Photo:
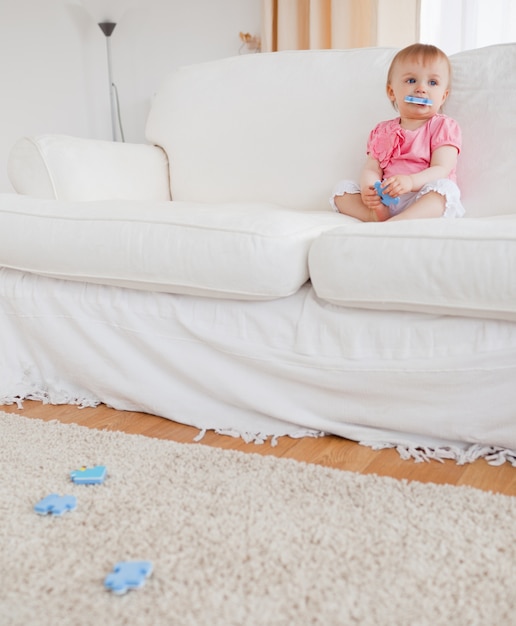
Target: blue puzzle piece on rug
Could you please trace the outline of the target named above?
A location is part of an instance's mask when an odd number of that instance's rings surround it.
[[[38,502],[34,507],[35,512],[41,515],[51,514],[55,516],[60,516],[66,512],[74,510],[77,505],[77,500],[75,496],[69,495],[60,496],[59,494],[50,494]]]
[[[382,203],[388,207],[392,205],[397,205],[399,201],[399,197],[395,198],[384,192],[383,193],[381,183],[382,182],[378,181],[374,183],[374,187],[381,199]]]
[[[70,473],[71,480],[77,484],[102,484],[106,476],[107,471],[106,466],[100,465],[91,468],[83,467],[78,470],[75,470]]]
[[[152,562],[148,561],[126,561],[117,563],[113,568],[113,572],[107,575],[104,582],[105,587],[109,590],[118,595],[126,593],[130,589],[138,588],[143,586],[147,577],[149,577],[153,570]]]

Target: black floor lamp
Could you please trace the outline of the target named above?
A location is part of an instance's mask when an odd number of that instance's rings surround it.
[[[106,46],[110,103],[111,115],[112,135],[113,141],[117,141],[117,126],[119,130],[121,140],[125,141],[121,119],[118,95],[117,87],[113,79],[111,55],[111,36],[116,26],[116,22],[104,21],[106,22],[99,22],[98,25],[102,31],[106,38]]]
[[[125,141],[121,117],[119,100],[117,88],[113,78],[111,50],[111,37],[119,20],[125,12],[135,4],[135,0],[79,0],[80,3],[93,18],[100,28],[106,39],[106,45],[107,63],[112,136],[113,141]]]

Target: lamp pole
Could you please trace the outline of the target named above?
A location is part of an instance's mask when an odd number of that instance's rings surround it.
[[[110,38],[116,26],[116,22],[99,22],[99,26],[106,38],[107,61],[108,69],[109,90],[110,98],[112,133],[113,142],[117,140],[116,135],[116,114],[114,92],[115,84],[114,86],[112,75],[111,50],[111,42]]]

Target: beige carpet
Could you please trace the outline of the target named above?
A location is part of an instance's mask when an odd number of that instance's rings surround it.
[[[120,624],[212,626],[335,625],[361,624],[374,626],[515,625],[516,616],[516,498],[485,493],[471,488],[428,485],[355,474],[292,461],[209,448],[199,444],[179,444],[119,433],[94,431],[78,426],[42,422],[0,412],[0,625],[107,626]],[[130,559],[152,560],[155,569],[144,587],[117,597],[104,589],[103,580],[117,561]],[[77,495],[78,507],[60,518],[33,513],[35,502],[52,492]],[[69,472],[79,467],[106,464],[109,473],[103,485],[83,486],[70,483]]]

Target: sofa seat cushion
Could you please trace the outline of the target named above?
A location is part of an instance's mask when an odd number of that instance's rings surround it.
[[[308,278],[308,251],[313,240],[324,230],[342,224],[341,216],[329,212],[299,212],[268,204],[206,204],[179,202],[147,202],[125,201],[65,202],[30,198],[5,193],[0,198],[0,266],[58,278],[164,292],[256,300],[277,298],[293,294]]]
[[[319,298],[338,305],[364,308],[432,313],[500,319],[516,322],[516,215],[493,218],[450,220],[416,220],[404,222],[376,224],[350,224],[323,234],[314,243],[309,254],[309,266],[313,286]]]

